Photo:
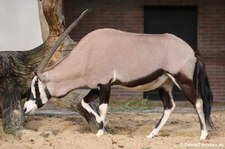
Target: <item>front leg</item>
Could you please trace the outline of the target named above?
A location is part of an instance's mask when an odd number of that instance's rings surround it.
[[[100,136],[104,134],[105,118],[108,110],[108,106],[110,94],[110,86],[111,88],[110,84],[106,84],[104,85],[100,84],[99,87],[100,85],[100,94],[99,92],[100,99],[100,103],[99,110],[101,123],[103,124],[99,129],[96,135],[97,136],[99,137]]]
[[[80,114],[85,118],[89,125],[92,131],[96,133],[98,131],[102,124],[100,124],[101,120],[100,119],[98,106],[99,105],[92,101],[99,97],[99,91],[96,89],[92,89],[82,100],[78,105],[77,103],[77,109]]]

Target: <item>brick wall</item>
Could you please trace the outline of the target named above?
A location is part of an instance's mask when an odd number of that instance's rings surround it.
[[[71,36],[74,40],[78,40],[91,31],[100,28],[112,28],[133,32],[143,32],[143,8],[137,5],[133,4],[134,5],[130,4],[128,6],[125,4],[120,4],[120,1],[117,2],[116,0],[110,0],[113,2],[109,3],[108,2],[108,1],[101,0],[96,2],[97,1],[67,0],[64,3],[65,13],[66,19],[66,23],[70,24],[81,12],[87,8],[91,8],[93,9],[79,24],[74,32],[72,32]]]
[[[218,101],[225,101],[225,2],[221,0],[221,3],[212,1],[213,2],[206,2],[199,5],[198,26],[198,48],[200,51],[205,60],[208,73],[212,90],[214,95],[214,99]]]
[[[86,8],[93,8],[93,11],[87,15],[70,35],[75,41],[78,41],[89,32],[96,29],[101,28],[114,28],[126,31],[133,32],[143,32],[143,10],[144,6],[185,6],[194,5],[198,7],[198,49],[202,55],[205,60],[206,64],[207,71],[209,76],[211,87],[213,91],[215,100],[218,101],[225,101],[225,4],[223,0],[206,0],[202,1],[192,0],[122,0],[124,1],[116,0],[100,0],[96,1],[80,0],[64,0],[64,8],[66,20],[66,23],[69,24]],[[143,93],[129,91],[119,88],[114,88],[112,92],[112,98],[142,98]]]

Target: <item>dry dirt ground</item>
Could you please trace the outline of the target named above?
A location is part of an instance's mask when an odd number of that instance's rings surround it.
[[[204,141],[199,140],[200,135],[198,117],[194,112],[176,112],[172,114],[167,124],[163,127],[158,136],[152,139],[147,139],[146,137],[154,127],[157,122],[161,117],[161,113],[157,112],[130,111],[120,112],[122,111],[110,112],[107,116],[107,133],[103,136],[98,138],[91,131],[85,120],[80,116],[76,114],[68,115],[49,116],[37,115],[31,115],[27,116],[25,127],[28,130],[23,130],[21,136],[16,136],[4,134],[2,129],[0,129],[0,148],[3,149],[74,149],[167,149],[174,148],[172,149],[181,148],[218,148],[225,149],[225,110],[221,110],[217,111],[212,111],[212,118],[217,130],[211,131],[208,139]]]

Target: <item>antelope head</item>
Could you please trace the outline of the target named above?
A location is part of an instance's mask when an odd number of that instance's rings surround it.
[[[48,90],[45,84],[45,83],[49,81],[49,79],[44,75],[43,74],[45,68],[56,50],[65,38],[78,23],[89,11],[88,9],[87,9],[61,34],[54,45],[50,48],[49,52],[46,56],[43,61],[39,66],[37,70],[37,74],[36,72],[35,75],[32,80],[31,86],[31,90],[30,94],[27,99],[27,100],[24,105],[24,112],[27,113],[31,113],[35,111],[37,109],[43,106],[51,97],[51,95]]]

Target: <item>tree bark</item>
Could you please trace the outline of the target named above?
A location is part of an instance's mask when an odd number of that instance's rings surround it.
[[[63,15],[61,11],[62,4],[62,0],[50,0],[48,1],[41,1],[39,6],[40,8],[40,14],[42,30],[43,39],[46,40],[42,45],[38,47],[31,50],[25,51],[1,51],[0,54],[0,105],[2,113],[2,123],[4,132],[13,134],[19,129],[23,128],[24,120],[24,114],[22,110],[21,101],[22,98],[27,96],[30,88],[30,85],[33,75],[44,56],[48,51],[49,47],[53,45],[58,36],[64,31],[63,20]],[[58,47],[62,49],[62,46]],[[49,27],[47,25],[48,23]]]
[[[18,131],[16,130],[23,128],[24,120],[24,115],[21,104],[21,99],[26,97],[30,91],[30,86],[33,75],[44,56],[48,52],[49,48],[53,45],[58,37],[64,30],[64,18],[62,10],[62,0],[52,0],[40,1],[38,0],[39,4],[41,26],[44,43],[38,47],[31,50],[25,51],[1,51],[0,54],[0,106],[2,113],[2,123],[4,132],[14,134]],[[49,64],[52,65],[64,56],[68,54],[72,50],[76,43],[68,36],[57,50]],[[73,93],[74,97],[67,101],[61,102],[60,106],[64,107],[67,103],[67,107],[82,114],[82,111],[79,111],[77,104],[79,105],[79,94]],[[94,118],[89,123],[92,130],[97,130],[95,129],[99,127]],[[99,111],[95,103],[91,103],[91,105],[95,111]]]

